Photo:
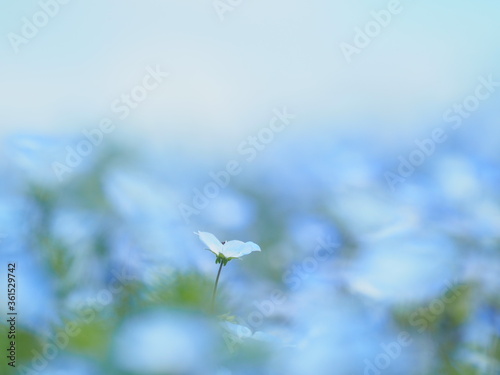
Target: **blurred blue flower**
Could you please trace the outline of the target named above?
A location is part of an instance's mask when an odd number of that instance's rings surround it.
[[[447,281],[454,279],[460,268],[460,260],[450,241],[438,234],[430,234],[419,232],[409,232],[366,244],[353,268],[349,283],[352,290],[376,299],[398,302],[421,301],[438,294]]]
[[[120,369],[139,374],[161,374],[165,373],[180,374],[200,374],[215,373],[216,357],[221,344],[215,329],[210,322],[198,317],[183,312],[153,311],[132,317],[127,319],[117,333],[115,340],[113,358]]]

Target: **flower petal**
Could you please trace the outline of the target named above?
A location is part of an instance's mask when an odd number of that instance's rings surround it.
[[[202,232],[198,231],[200,232],[195,232],[200,238],[200,239],[208,248],[212,252],[217,255],[222,252],[223,248],[223,246],[221,242],[212,234],[207,232]]]
[[[225,257],[230,258],[238,258],[245,255],[249,254],[254,251],[261,251],[259,246],[252,242],[247,242],[245,243],[241,241],[232,240],[234,241],[229,241],[224,244],[222,252]]]
[[[256,251],[261,252],[261,250],[260,246],[253,242],[250,241],[245,243],[245,253],[242,255],[246,255],[251,253],[252,252]]]
[[[244,242],[236,240],[231,240],[233,241],[228,241],[224,243],[222,251],[222,254],[227,258],[236,258],[240,256],[240,254],[241,250],[244,245]]]

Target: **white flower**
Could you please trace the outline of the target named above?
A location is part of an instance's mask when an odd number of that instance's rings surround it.
[[[229,241],[225,242],[220,242],[213,234],[206,232],[195,232],[200,238],[203,243],[207,246],[210,251],[214,253],[217,257],[216,263],[222,261],[225,263],[232,259],[237,259],[243,256],[251,253],[255,251],[261,251],[260,247],[256,244],[252,242],[244,242],[236,240]]]

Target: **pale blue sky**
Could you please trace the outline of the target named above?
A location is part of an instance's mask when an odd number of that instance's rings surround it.
[[[140,134],[158,141],[177,139],[191,144],[193,136],[222,138],[236,144],[253,130],[261,128],[272,117],[272,108],[286,106],[297,114],[302,132],[322,125],[341,130],[374,126],[387,127],[394,138],[401,132],[418,134],[422,127],[434,127],[446,109],[455,101],[461,100],[473,90],[480,75],[500,76],[498,36],[500,32],[500,4],[496,1],[401,1],[403,11],[348,65],[339,47],[341,42],[353,43],[355,27],[363,27],[371,18],[370,12],[387,8],[388,1],[337,1],[315,0],[304,2],[244,0],[221,22],[209,0],[175,1],[130,1],[110,2],[73,0],[62,6],[58,14],[16,55],[10,45],[7,36],[9,32],[21,33],[22,17],[31,18],[40,8],[36,0],[0,4],[0,80],[0,120],[2,134],[18,131],[39,133],[80,132],[82,128],[96,126],[101,118],[110,115],[110,103],[141,81],[148,65],[160,65],[172,75],[122,124],[123,134]]]

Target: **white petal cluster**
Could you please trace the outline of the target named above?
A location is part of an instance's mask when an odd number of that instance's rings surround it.
[[[232,259],[239,258],[245,255],[247,255],[255,251],[261,251],[260,247],[256,244],[252,242],[244,242],[236,240],[228,241],[223,243],[216,238],[213,234],[206,232],[198,232],[194,234],[196,234],[200,237],[201,241],[207,246],[209,250],[219,257],[221,256],[228,259]]]

